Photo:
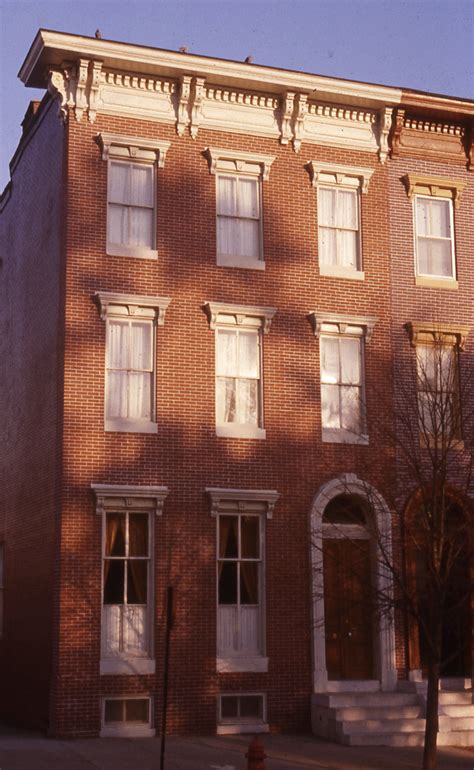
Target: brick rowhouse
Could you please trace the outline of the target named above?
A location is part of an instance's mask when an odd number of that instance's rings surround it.
[[[374,428],[380,415],[394,415],[394,360],[413,362],[415,354],[405,327],[446,328],[468,352],[472,343],[474,272],[473,102],[465,100],[40,30],[18,74],[26,86],[46,88],[43,100],[30,105],[1,204],[3,385],[5,466],[0,521],[3,615],[0,643],[1,715],[22,725],[42,727],[55,736],[150,735],[160,731],[167,587],[173,586],[175,602],[169,673],[169,730],[174,733],[313,730],[338,740],[329,694],[401,696],[400,685],[417,681],[424,667],[401,614],[379,628],[376,621],[356,631],[367,649],[332,646],[323,621],[343,612],[317,594],[315,532],[332,501],[359,500],[371,489],[381,504],[373,513],[391,532],[390,505],[396,483],[396,453],[392,436]],[[471,676],[472,637],[456,677]],[[430,220],[430,233],[415,232],[419,210]],[[428,236],[443,243],[435,255]]]

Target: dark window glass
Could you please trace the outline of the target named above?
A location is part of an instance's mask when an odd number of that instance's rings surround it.
[[[250,718],[263,719],[262,696],[241,696],[240,701],[240,714],[241,718]]]
[[[238,717],[238,698],[233,696],[222,696],[221,701],[221,714],[223,719],[236,718]]]
[[[259,558],[260,554],[259,541],[259,518],[255,516],[241,516],[241,558]]]
[[[238,533],[237,529],[238,525],[238,516],[219,516],[220,558],[238,558]]]
[[[123,711],[123,707],[124,703],[123,700],[112,700],[110,699],[105,701],[105,723],[116,722],[122,722],[124,718]]]
[[[127,604],[146,604],[147,600],[147,562],[143,560],[129,560],[127,566]]]
[[[129,556],[148,556],[148,514],[129,514]]]
[[[108,556],[125,556],[125,514],[115,513],[107,514],[106,523],[106,541],[105,554]]]
[[[255,562],[241,562],[240,567],[240,602],[244,605],[253,605],[258,604],[258,564]]]
[[[124,604],[124,561],[105,560],[104,565],[104,604]]]
[[[126,722],[132,722],[149,723],[149,703],[148,699],[129,699],[125,701],[126,717]]]
[[[237,604],[237,562],[221,562],[219,565],[219,604],[229,605]]]
[[[354,496],[346,495],[338,495],[329,502],[324,512],[323,519],[323,523],[342,524],[366,524],[365,505],[364,501]]]

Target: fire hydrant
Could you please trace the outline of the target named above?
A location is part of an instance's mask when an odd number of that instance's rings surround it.
[[[252,740],[249,746],[246,756],[248,760],[247,770],[265,770],[265,763],[266,755],[264,751],[264,746],[262,741],[257,734]]]

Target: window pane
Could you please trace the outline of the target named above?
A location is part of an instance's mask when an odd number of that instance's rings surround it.
[[[355,191],[339,190],[337,202],[337,221],[338,227],[354,229],[354,230],[358,229],[357,202],[357,194]]]
[[[154,213],[152,209],[133,208],[129,207],[130,227],[127,240],[124,242],[131,246],[149,248],[153,248],[153,221]]]
[[[125,514],[119,513],[111,513],[106,515],[106,531],[105,554],[107,556],[120,557],[125,555]]]
[[[351,384],[360,384],[361,380],[360,363],[360,343],[358,339],[340,339],[341,371],[341,382]]]
[[[217,213],[230,216],[237,215],[236,202],[236,186],[237,182],[236,178],[220,176],[217,177]]]
[[[237,334],[233,331],[219,330],[217,333],[217,376],[235,376],[238,374],[237,353]]]
[[[318,224],[323,226],[325,225],[332,226],[336,226],[336,192],[337,191],[323,188],[318,188]]]
[[[261,696],[241,696],[240,701],[240,714],[241,718],[250,718],[263,719],[263,700]]]
[[[137,165],[133,164],[130,169],[130,186],[129,203],[138,206],[144,206],[153,207],[153,170],[152,166],[144,165]]]
[[[238,698],[233,696],[223,696],[221,699],[221,715],[223,719],[234,718],[238,717]]]
[[[240,379],[237,382],[237,408],[236,421],[241,424],[249,424],[258,425],[258,380]]]
[[[445,201],[435,199],[428,201],[430,210],[430,225],[429,234],[434,236],[450,238],[450,205],[449,201]]]
[[[150,371],[152,368],[152,333],[153,329],[151,323],[137,323],[133,322],[131,326],[131,359],[130,368],[137,370],[146,370]]]
[[[236,255],[240,253],[239,224],[239,220],[228,217],[219,216],[217,219],[217,253],[223,255]]]
[[[452,266],[451,245],[451,241],[431,240],[426,238],[426,246],[429,253],[428,260],[430,267],[430,274],[446,277],[452,276]]]
[[[222,558],[238,558],[238,516],[219,516],[219,556]]]
[[[319,229],[319,257],[321,264],[336,265],[337,263],[337,231],[333,229],[329,229],[321,227]]]
[[[339,397],[339,385],[327,385],[321,384],[321,399],[322,425],[327,428],[340,428]]]
[[[253,377],[258,378],[259,374],[259,338],[258,333],[246,332],[240,332],[239,337],[239,375],[242,377]]]
[[[109,169],[109,201],[117,203],[129,203],[129,182],[130,164],[111,162]]]
[[[129,388],[129,400],[128,417],[131,419],[136,419],[151,420],[151,373],[145,373],[141,374],[135,373],[130,373],[128,378]]]
[[[149,699],[127,699],[125,702],[125,706],[126,722],[132,722],[149,723]]]
[[[339,382],[340,375],[339,368],[339,341],[337,338],[321,337],[321,381],[327,383],[335,383]]]
[[[111,604],[115,605],[124,603],[124,560],[104,560],[104,604]]]
[[[232,423],[236,421],[236,380],[228,378],[218,378],[216,392],[217,402],[217,422],[221,425],[228,423]]]
[[[240,603],[243,605],[254,605],[258,604],[259,598],[258,581],[259,563],[251,561],[244,561],[240,563]]]
[[[148,523],[149,519],[148,514],[140,514],[133,513],[129,515],[129,556],[148,556]]]
[[[219,584],[218,588],[219,598],[219,604],[224,605],[232,605],[237,604],[237,562],[221,562],[219,565]]]
[[[339,264],[342,266],[357,269],[357,259],[358,233],[354,231],[342,230],[338,232],[339,242]]]
[[[242,217],[249,217],[256,218],[259,216],[258,195],[258,179],[245,179],[241,178],[239,181],[239,215]]]
[[[146,604],[147,600],[147,587],[148,561],[141,560],[128,560],[127,565],[127,602],[129,605],[134,604]]]
[[[435,351],[435,346],[423,345],[417,345],[416,349],[418,378],[418,385],[420,390],[436,390],[436,385]]]
[[[416,200],[416,216],[417,234],[423,236],[429,234],[429,201],[423,198],[417,197]]]
[[[123,700],[105,700],[105,723],[116,722],[122,722],[124,719],[124,704]]]
[[[438,386],[443,393],[450,393],[455,390],[456,376],[456,357],[453,349],[448,347],[440,347],[437,351],[438,375]]]
[[[258,516],[241,516],[241,558],[260,558],[260,536],[260,521]]]
[[[127,418],[128,414],[128,376],[127,372],[108,371],[107,377],[106,410],[107,418]]]
[[[360,388],[341,386],[341,409],[342,413],[341,420],[341,427],[357,434],[361,432],[360,408],[361,410],[360,399]]]
[[[107,338],[107,364],[109,368],[127,369],[129,365],[129,324],[127,321],[123,322],[113,320],[109,320],[107,326],[108,335]]]
[[[110,204],[108,208],[108,242],[115,244],[128,244],[128,232],[129,228],[128,224],[129,220],[128,207],[114,204]]]
[[[259,220],[239,220],[240,234],[240,244],[239,253],[241,256],[245,256],[259,258],[260,254],[259,231]]]

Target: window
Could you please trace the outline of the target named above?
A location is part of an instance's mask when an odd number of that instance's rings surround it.
[[[455,278],[452,201],[416,195],[415,200],[416,259],[416,265],[417,275],[431,276],[443,278]]]
[[[98,135],[98,141],[102,148],[102,158],[108,161],[107,246],[107,253],[111,255],[157,258],[156,242],[156,167],[163,168],[166,153],[171,143],[137,137],[128,137],[103,133]]]
[[[362,280],[365,276],[362,269],[361,226],[361,216],[360,211],[361,193],[367,192],[372,170],[335,164],[321,164],[311,160],[308,164],[313,186],[317,187],[318,211],[318,242],[319,270],[321,275],[350,278]]]
[[[216,432],[218,436],[242,438],[265,438],[265,431],[263,427],[262,334],[269,330],[271,320],[276,311],[274,308],[265,308],[227,305],[223,303],[208,303],[203,307],[209,318],[211,327],[216,330]]]
[[[102,702],[102,724],[101,737],[127,736],[132,737],[152,737],[155,733],[151,726],[151,698],[140,697],[104,698]]]
[[[268,179],[269,171],[274,158],[269,156],[250,154],[233,150],[223,150],[215,148],[207,148],[206,152],[208,159],[211,173],[216,174],[217,221],[216,232],[217,254],[217,264],[223,266],[243,267],[257,269],[264,269],[262,229],[263,224],[262,209],[262,181]]]
[[[266,699],[264,695],[260,693],[239,693],[221,694],[219,700],[218,727],[217,734],[228,734],[264,732],[268,732],[269,728],[267,723],[266,708]]]
[[[3,634],[4,604],[4,544],[0,542],[0,638]]]
[[[153,433],[157,431],[155,403],[155,374],[156,370],[155,351],[155,326],[164,324],[164,314],[170,302],[169,298],[137,297],[100,292],[94,295],[102,316],[106,322],[105,412],[105,427],[106,431],[141,432]]]
[[[93,484],[97,502],[96,510],[102,517],[102,630],[101,673],[122,673],[127,674],[154,673],[155,667],[152,651],[153,568],[153,514],[161,511],[168,490],[163,487],[137,487]]]
[[[316,335],[320,337],[321,420],[323,441],[341,443],[368,443],[366,425],[364,375],[364,341],[369,342],[376,319],[371,317],[353,317],[327,313],[323,314],[312,312],[309,317]]]
[[[458,286],[456,279],[454,225],[453,208],[460,206],[461,194],[467,183],[438,177],[424,176],[409,173],[402,178],[409,199],[413,199],[414,232],[415,244],[415,272],[417,285],[452,289]]]
[[[256,490],[230,490],[210,488],[206,490],[212,501],[212,512],[217,518],[217,556],[216,571],[217,593],[217,670],[223,672],[228,671],[267,671],[269,661],[265,657],[264,598],[264,549],[265,517],[270,518],[278,496],[276,491]]]

